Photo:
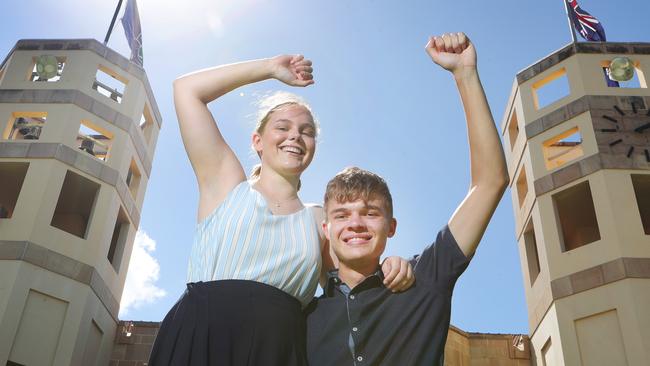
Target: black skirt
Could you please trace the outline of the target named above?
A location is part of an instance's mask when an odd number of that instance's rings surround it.
[[[297,299],[272,286],[252,281],[236,280],[221,280],[217,281],[189,283],[185,292],[164,318],[150,355],[149,366],[185,365],[198,366],[229,366],[252,365],[277,366],[306,366],[305,322],[300,303]]]

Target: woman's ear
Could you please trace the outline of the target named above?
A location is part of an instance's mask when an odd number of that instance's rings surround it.
[[[253,149],[257,152],[258,156],[261,156],[262,150],[262,141],[261,136],[258,132],[254,132],[252,135],[252,145]]]

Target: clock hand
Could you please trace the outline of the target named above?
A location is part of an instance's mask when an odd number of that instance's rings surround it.
[[[645,130],[650,128],[650,122],[633,129],[635,130],[633,131],[640,133],[644,131]]]

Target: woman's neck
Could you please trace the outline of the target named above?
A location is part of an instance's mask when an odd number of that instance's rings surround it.
[[[281,175],[273,171],[262,169],[259,178],[253,184],[254,188],[262,194],[267,201],[268,205],[274,213],[286,214],[296,211],[302,207],[302,203],[299,199],[297,193],[297,186],[300,178],[296,176],[286,177]]]

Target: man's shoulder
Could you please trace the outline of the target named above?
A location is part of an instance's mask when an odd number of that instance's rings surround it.
[[[329,297],[324,294],[313,298],[309,304],[303,309],[303,313],[308,316],[316,315],[324,311],[325,304],[329,304],[333,303],[333,298]]]

